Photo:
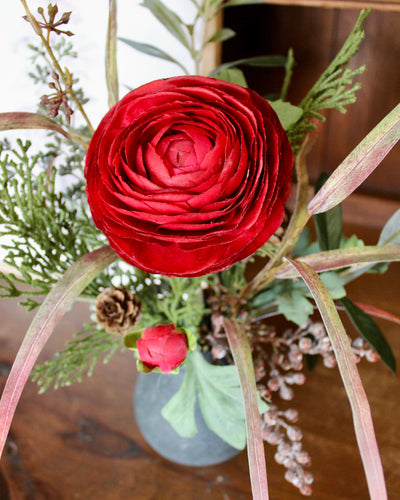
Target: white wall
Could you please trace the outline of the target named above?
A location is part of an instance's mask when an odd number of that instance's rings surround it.
[[[87,111],[93,123],[97,123],[107,109],[107,98],[104,74],[104,51],[108,12],[108,0],[58,0],[59,12],[72,11],[71,19],[66,28],[75,33],[71,40],[79,54],[79,59],[72,62],[71,69],[80,80],[86,94],[92,100],[87,106]],[[9,111],[35,111],[40,96],[48,92],[46,87],[35,86],[27,74],[32,65],[29,59],[31,52],[26,46],[29,42],[37,44],[38,38],[28,23],[22,19],[24,12],[22,4],[17,0],[3,0],[0,4],[0,15],[2,22],[0,33],[0,58],[1,66],[0,89],[0,112]],[[188,65],[192,70],[190,58],[187,53],[159,22],[154,19],[149,11],[139,5],[139,0],[118,0],[118,30],[119,36],[157,45]],[[156,79],[181,74],[181,69],[165,61],[142,54],[118,42],[118,56],[121,90],[121,95],[127,91],[126,86],[133,88],[143,83]],[[164,0],[165,4],[180,13],[181,18],[189,23],[193,17],[193,5],[190,0]],[[34,14],[40,5],[47,11],[47,5],[50,0],[28,0],[28,5]]]

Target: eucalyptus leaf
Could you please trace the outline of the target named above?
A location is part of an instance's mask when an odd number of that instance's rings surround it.
[[[187,69],[177,60],[162,50],[152,45],[145,43],[139,42],[121,37],[117,38],[124,43],[137,50],[148,55],[162,59],[168,61],[177,65],[183,70],[185,74],[189,74],[188,73]]]
[[[276,112],[284,130],[287,130],[298,121],[301,117],[303,113],[303,109],[293,105],[280,99],[273,101],[269,101],[269,103],[274,110]]]
[[[222,28],[220,29],[219,29],[208,39],[206,43],[213,42],[217,43],[218,42],[223,42],[228,40],[236,36],[236,34],[232,29],[228,28]]]
[[[359,333],[371,346],[380,356],[382,360],[391,371],[396,372],[396,360],[390,346],[379,327],[371,317],[350,300],[347,298],[343,298],[339,301],[344,307],[347,314]]]
[[[141,5],[147,8],[162,25],[179,41],[189,50],[191,49],[190,41],[187,29],[185,25],[178,15],[170,9],[160,0],[142,0]]]
[[[215,78],[239,85],[245,88],[249,87],[248,86],[244,73],[240,69],[236,68],[222,68],[221,71],[214,76]]]
[[[342,210],[340,204],[323,213],[314,214],[314,220],[320,249],[324,251],[339,248],[342,236]],[[317,193],[320,190],[329,177],[327,173],[323,172],[318,179],[315,187]]]
[[[400,244],[400,210],[399,208],[387,222],[383,228],[378,241],[378,246],[389,244]]]
[[[314,311],[313,305],[311,303],[300,290],[294,289],[281,294],[277,297],[278,307],[278,311],[285,316],[286,319],[300,325],[304,324],[308,318]]]
[[[238,66],[265,67],[285,67],[287,59],[286,56],[276,55],[263,55],[246,58],[224,63],[213,70],[209,75],[211,77],[215,76],[218,73],[224,68],[230,68]]]
[[[227,0],[229,1],[223,3],[222,8],[233,7],[238,6],[249,5],[266,4],[265,0]]]

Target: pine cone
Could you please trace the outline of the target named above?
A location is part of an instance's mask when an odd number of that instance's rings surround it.
[[[141,310],[141,304],[134,294],[131,293],[126,289],[122,287],[106,288],[100,293],[96,299],[96,314],[97,320],[104,328],[108,333],[117,333],[124,335],[129,332],[137,321]]]

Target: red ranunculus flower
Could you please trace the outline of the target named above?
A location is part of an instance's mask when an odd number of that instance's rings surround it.
[[[174,324],[146,328],[143,332],[141,337],[137,342],[137,346],[139,358],[146,367],[150,369],[158,368],[165,373],[169,373],[180,365],[186,358],[188,350],[188,344],[186,334],[176,328]]]
[[[85,170],[88,200],[96,226],[105,233],[112,248],[127,262],[145,271],[171,276],[198,276],[223,270],[254,253],[272,235],[282,222],[285,204],[290,192],[293,155],[286,135],[275,113],[267,101],[251,90],[216,79],[196,76],[186,76],[151,82],[130,92],[106,114],[92,138],[87,155]]]

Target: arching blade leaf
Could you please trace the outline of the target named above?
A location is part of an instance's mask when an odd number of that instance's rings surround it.
[[[109,0],[109,15],[106,46],[106,80],[108,92],[108,101],[109,107],[113,106],[119,100],[118,75],[116,51],[117,19],[117,4],[116,0]]]
[[[0,113],[0,131],[16,129],[39,129],[52,130],[58,132],[68,139],[71,139],[70,134],[65,130],[54,120],[49,117],[37,113],[23,112],[7,112],[5,113]]]
[[[148,55],[162,59],[178,65],[184,72],[186,74],[188,73],[187,69],[177,60],[162,50],[152,45],[128,39],[121,37],[117,38],[124,43],[137,50]]]
[[[314,197],[308,205],[308,211],[313,214],[327,211],[341,202],[355,190],[372,172],[380,163],[394,146],[400,138],[400,103],[361,141],[361,142],[339,166],[333,173],[321,189]]]
[[[300,257],[296,261],[306,264],[317,272],[322,272],[342,268],[359,264],[368,263],[389,262],[400,261],[400,244],[396,245],[370,246],[347,248],[315,253]],[[283,264],[275,274],[275,277],[281,279],[292,279],[296,277],[296,273],[291,269],[289,264]]]
[[[387,500],[387,494],[383,470],[376,439],[369,405],[356,365],[350,342],[339,316],[334,303],[327,289],[318,275],[312,268],[305,264],[297,261],[290,261],[310,289],[321,315],[333,347],[338,366],[351,407],[357,441],[366,476],[371,500]]]
[[[262,434],[261,422],[257,400],[257,393],[252,356],[248,337],[242,325],[228,318],[223,318],[223,324],[235,362],[238,371],[241,389],[244,403],[247,435],[247,448],[250,476],[253,498],[259,500],[269,500],[267,474],[265,456]]]
[[[339,301],[344,307],[347,314],[359,333],[371,346],[380,356],[382,360],[391,371],[396,372],[396,360],[391,348],[379,327],[370,316],[350,300],[347,298],[343,298]]]
[[[232,29],[228,28],[221,28],[216,31],[206,42],[207,43],[212,42],[216,43],[226,41],[236,36],[236,34]]]
[[[97,274],[112,263],[118,257],[110,247],[106,246],[96,250],[80,258],[59,280],[41,305],[28,330],[18,352],[5,386],[0,403],[0,457],[3,450],[14,413],[23,389],[36,360],[59,320],[70,307],[77,296],[81,293]]]
[[[183,46],[190,50],[190,41],[187,29],[182,21],[177,14],[170,9],[160,0],[142,0],[141,5],[147,8],[162,25],[179,41],[183,44]]]

